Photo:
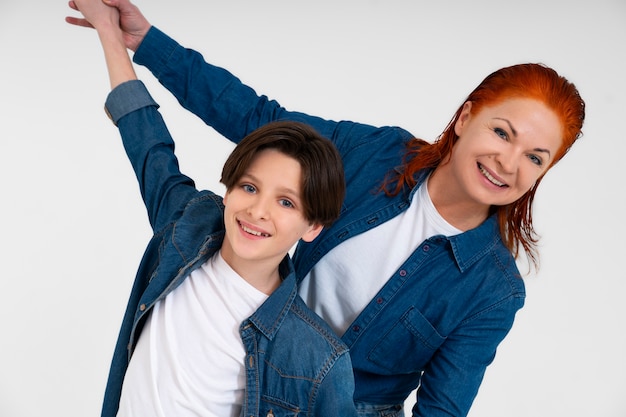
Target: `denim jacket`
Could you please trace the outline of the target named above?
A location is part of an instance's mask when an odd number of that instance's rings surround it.
[[[130,81],[115,88],[107,97],[106,110],[120,131],[125,149],[136,174],[154,233],[139,267],[123,321],[112,363],[102,413],[102,417],[114,417],[117,412],[124,375],[146,317],[156,302],[164,298],[197,268],[220,249],[224,235],[222,198],[209,191],[198,191],[191,179],[180,173],[173,142],[154,101],[140,81]],[[348,349],[320,317],[309,309],[298,295],[294,267],[287,255],[279,267],[283,281],[255,313],[241,324],[239,331],[246,353],[245,362],[246,382],[242,416],[278,417],[283,416],[356,416],[353,400],[354,382]]]
[[[463,416],[467,414],[480,385],[486,368],[494,359],[497,347],[510,330],[516,313],[524,304],[525,288],[513,257],[501,240],[497,219],[492,216],[476,228],[452,237],[433,236],[422,243],[388,280],[384,286],[349,327],[341,339],[349,346],[355,375],[355,400],[363,415],[401,415],[401,405],[414,389],[419,387],[412,416]],[[153,26],[135,53],[133,61],[147,67],[181,104],[234,143],[256,128],[273,120],[288,119],[308,123],[336,144],[343,158],[347,184],[347,193],[340,218],[311,243],[300,243],[293,257],[298,279],[302,279],[323,256],[346,239],[376,227],[407,209],[417,188],[429,174],[423,171],[417,178],[417,186],[391,197],[380,191],[382,182],[392,167],[400,170],[407,143],[414,136],[399,127],[376,127],[348,121],[336,122],[284,109],[275,101],[259,95],[226,70],[206,63],[198,52],[184,48]],[[387,410],[376,414],[373,409]],[[359,262],[357,258],[345,262]]]

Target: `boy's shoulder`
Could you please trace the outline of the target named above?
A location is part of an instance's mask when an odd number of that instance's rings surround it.
[[[335,365],[349,356],[348,348],[326,323],[315,312],[308,308],[300,296],[296,294],[285,311],[279,326],[270,339],[266,338],[260,345],[265,354],[264,363],[269,364],[267,373],[273,370],[281,370],[284,375],[295,371],[298,375],[309,375],[312,381],[322,382]]]
[[[195,255],[199,247],[206,244],[206,240],[208,236],[222,236],[224,232],[224,223],[223,219],[224,207],[222,197],[210,191],[199,191],[192,199],[187,201],[179,217],[172,223],[171,240],[179,251],[189,252],[187,256]]]
[[[299,331],[298,336],[302,335],[301,343],[308,342],[315,344],[322,344],[333,351],[337,355],[347,352],[348,348],[338,335],[336,335],[329,325],[323,319],[307,306],[303,299],[297,294],[290,308],[290,313],[293,319],[292,329],[288,331]],[[312,339],[304,340],[305,334]]]
[[[224,211],[223,197],[220,196],[209,190],[204,190],[198,192],[190,199],[185,202],[180,216],[176,222],[180,225],[188,223],[194,224],[204,222],[211,219],[217,219],[222,220]]]

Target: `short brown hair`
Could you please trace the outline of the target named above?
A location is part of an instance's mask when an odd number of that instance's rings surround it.
[[[267,149],[274,149],[298,161],[301,168],[301,196],[304,208],[304,216],[309,222],[328,226],[338,218],[345,194],[345,183],[343,165],[341,158],[334,144],[322,136],[310,126],[299,122],[287,121],[269,123],[259,128],[248,135],[237,145],[224,164],[220,181],[230,190],[234,187],[244,174],[260,151]]]

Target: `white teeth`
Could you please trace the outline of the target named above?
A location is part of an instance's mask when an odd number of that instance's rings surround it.
[[[479,164],[479,168],[481,172],[489,181],[498,186],[501,187],[505,186],[506,184],[499,181],[492,176],[488,171],[484,169],[482,165]]]
[[[260,236],[269,237],[269,234],[262,233],[258,231],[253,230],[248,228],[243,225],[241,225],[241,227],[245,232],[256,236]]]

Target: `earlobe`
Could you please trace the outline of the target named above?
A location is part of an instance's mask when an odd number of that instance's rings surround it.
[[[457,136],[461,136],[463,129],[470,118],[471,114],[472,102],[467,100],[463,105],[461,112],[454,126],[455,132]]]
[[[323,229],[323,225],[316,223],[311,225],[310,229],[303,235],[301,239],[306,242],[311,242],[320,234]]]

